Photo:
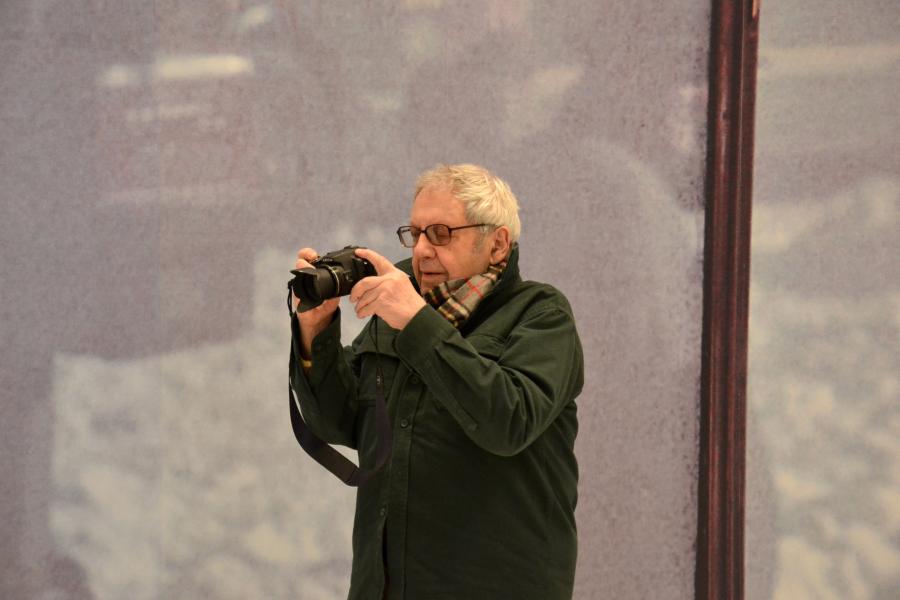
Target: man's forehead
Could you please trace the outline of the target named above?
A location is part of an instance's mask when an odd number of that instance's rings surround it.
[[[435,189],[424,189],[415,199],[412,205],[410,215],[410,225],[426,225],[434,223],[452,224],[451,221],[465,220],[465,208],[463,203],[454,197],[448,190]]]

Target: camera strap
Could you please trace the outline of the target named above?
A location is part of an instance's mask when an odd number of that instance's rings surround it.
[[[384,379],[377,350],[377,337],[376,339],[376,400],[375,404],[376,456],[376,463],[373,469],[362,469],[348,459],[328,444],[311,432],[302,417],[297,397],[289,381],[289,398],[291,423],[295,437],[303,450],[316,461],[348,486],[358,487],[364,485],[386,464],[392,450],[392,434],[384,394]],[[299,368],[292,341],[290,356],[289,373]],[[299,337],[299,325],[292,315],[292,334]]]

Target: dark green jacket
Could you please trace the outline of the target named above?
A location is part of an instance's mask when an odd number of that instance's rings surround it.
[[[392,459],[377,477],[358,490],[353,535],[353,564],[349,600],[380,600],[387,570],[389,600],[559,600],[571,598],[577,547],[575,517],[578,471],[573,449],[577,428],[575,399],[583,385],[583,356],[571,309],[565,297],[550,285],[520,280],[515,248],[499,283],[482,301],[459,332],[430,306],[422,309],[401,332],[379,320],[372,320],[349,348],[340,345],[340,314],[313,342],[313,366],[307,379],[298,367],[290,376],[307,424],[323,440],[357,449],[363,468],[374,465],[375,345],[371,329],[377,323],[378,350],[385,377],[385,391],[394,434]],[[397,266],[411,273],[409,259]],[[293,327],[296,352],[298,327]]]

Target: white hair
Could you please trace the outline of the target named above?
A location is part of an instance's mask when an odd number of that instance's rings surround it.
[[[448,189],[453,196],[464,204],[466,217],[470,223],[482,223],[496,227],[507,226],[510,232],[510,242],[515,243],[519,238],[521,226],[518,214],[518,201],[507,183],[483,167],[471,164],[441,165],[421,174],[416,183],[414,199],[423,189]]]

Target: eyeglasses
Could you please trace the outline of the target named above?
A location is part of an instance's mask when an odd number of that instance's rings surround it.
[[[401,243],[404,247],[411,248],[415,246],[421,233],[424,233],[431,244],[438,246],[447,245],[451,240],[452,232],[456,230],[478,227],[483,227],[487,224],[478,224],[456,227],[452,227],[442,224],[431,224],[422,229],[412,226],[402,226],[398,228],[397,233]]]

